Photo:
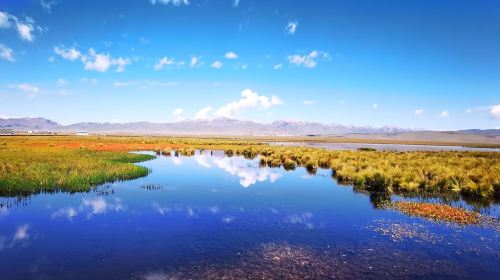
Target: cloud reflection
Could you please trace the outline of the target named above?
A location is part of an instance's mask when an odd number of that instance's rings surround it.
[[[313,216],[313,214],[309,212],[301,212],[303,213],[293,214],[288,216],[285,220],[286,223],[301,225],[305,225],[307,228],[312,229],[314,228],[314,223],[312,222]]]
[[[281,174],[271,172],[269,168],[259,168],[248,165],[249,161],[245,159],[237,157],[225,157],[221,158],[213,158],[213,163],[217,166],[233,176],[238,176],[240,179],[240,184],[244,187],[248,187],[258,182],[262,182],[268,180],[272,183],[274,182],[282,176]]]
[[[105,214],[109,211],[119,212],[125,209],[121,199],[115,198],[109,201],[101,197],[94,198],[83,198],[81,204],[76,208],[72,207],[62,208],[51,214],[53,219],[60,218],[72,219],[80,214],[85,214],[88,219],[95,215],[100,215]]]

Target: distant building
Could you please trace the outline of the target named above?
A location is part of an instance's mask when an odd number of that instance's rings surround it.
[[[87,136],[90,134],[88,132],[84,131],[77,131],[76,135],[81,136]]]
[[[16,134],[14,130],[12,129],[0,129],[0,135],[14,135]]]

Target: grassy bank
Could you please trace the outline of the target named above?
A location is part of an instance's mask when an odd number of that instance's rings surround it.
[[[500,154],[496,153],[472,152],[390,152],[368,151],[331,151],[319,149],[292,147],[276,147],[255,146],[251,147],[228,147],[226,151],[227,155],[238,154],[248,157],[261,156],[261,163],[273,167],[277,167],[283,165],[285,169],[293,169],[297,166],[302,166],[313,172],[318,168],[331,168],[335,178],[341,183],[352,184],[357,188],[375,192],[398,193],[402,194],[409,193],[459,193],[465,196],[481,198],[500,198]]]
[[[148,171],[146,168],[137,166],[131,163],[147,160],[152,157],[148,155],[129,154],[124,152],[101,152],[84,149],[63,149],[51,147],[42,148],[18,147],[10,147],[3,145],[0,149],[0,196],[10,196],[27,195],[40,192],[48,192],[65,191],[70,192],[87,191],[93,186],[119,179],[131,179],[147,175]]]
[[[418,194],[438,194],[457,193],[467,197],[489,199],[500,199],[500,153],[485,152],[383,152],[366,150],[358,151],[332,151],[310,148],[269,146],[253,140],[222,138],[154,137],[77,137],[71,136],[18,136],[14,137],[0,137],[0,195],[17,194],[56,190],[76,191],[87,190],[91,186],[108,180],[132,178],[145,175],[147,170],[129,163],[148,159],[148,156],[128,154],[124,151],[141,150],[149,150],[161,153],[170,153],[173,148],[177,154],[192,155],[195,149],[223,150],[229,155],[239,154],[249,158],[260,156],[261,163],[273,167],[283,166],[286,170],[302,166],[313,172],[318,168],[331,169],[334,176],[339,182],[354,185],[357,189],[383,193]]]

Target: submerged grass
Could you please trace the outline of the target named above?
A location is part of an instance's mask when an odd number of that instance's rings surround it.
[[[428,203],[412,202],[402,201],[391,203],[391,208],[395,209],[404,213],[411,216],[421,217],[430,220],[440,222],[450,222],[457,223],[461,225],[465,225],[478,224],[481,222],[481,217],[478,213],[466,210],[462,208],[453,207],[448,205]]]

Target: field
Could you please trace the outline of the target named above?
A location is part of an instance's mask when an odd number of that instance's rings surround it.
[[[206,138],[172,137],[129,137],[109,136],[93,137],[57,136],[10,136],[0,138],[0,195],[26,195],[39,192],[64,191],[85,191],[96,185],[112,180],[134,178],[146,175],[148,171],[131,163],[150,159],[148,155],[128,154],[129,151],[151,150],[160,152],[174,149],[185,155],[191,155],[194,149],[205,149],[224,150],[228,156],[238,154],[250,158],[260,156],[261,164],[276,167],[282,166],[286,169],[293,169],[299,166],[303,166],[313,173],[319,168],[332,169],[332,174],[339,182],[354,185],[356,189],[385,193],[416,194],[458,194],[469,198],[491,200],[500,198],[500,158],[499,153],[474,152],[383,152],[366,150],[362,151],[329,151],[320,149],[293,147],[275,147],[262,144],[256,139]]]

